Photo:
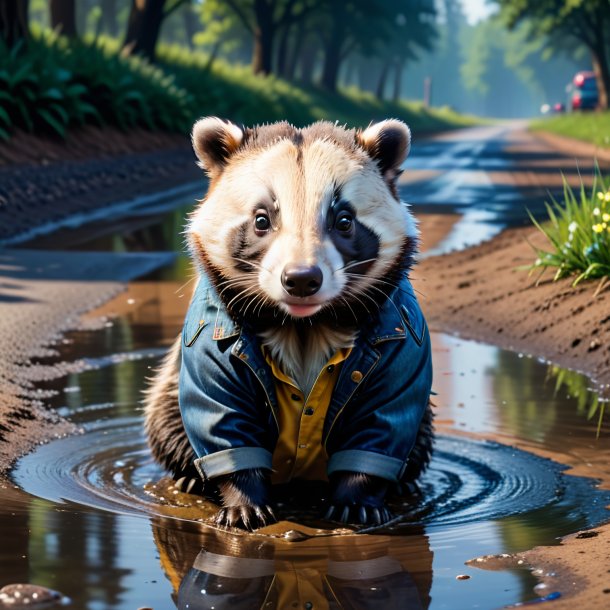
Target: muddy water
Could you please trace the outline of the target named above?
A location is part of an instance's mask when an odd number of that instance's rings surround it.
[[[146,377],[180,325],[179,306],[171,310],[165,306],[180,285],[169,282],[146,282],[134,285],[118,304],[131,311],[111,320],[102,331],[73,333],[62,349],[61,359],[80,363],[81,372],[44,387],[57,393],[49,402],[83,426],[83,434],[48,444],[20,461],[11,476],[17,489],[5,490],[0,523],[0,567],[4,582],[28,581],[49,586],[71,597],[76,608],[174,608],[272,607],[355,608],[493,608],[535,598],[535,579],[526,568],[487,573],[464,565],[467,560],[484,554],[520,551],[606,520],[610,493],[598,490],[593,479],[568,476],[561,465],[507,445],[510,441],[541,448],[555,448],[577,455],[581,445],[596,444],[596,420],[586,418],[594,396],[586,392],[586,400],[568,395],[583,379],[558,389],[548,366],[526,357],[438,334],[433,336],[440,435],[433,462],[421,485],[421,493],[393,506],[405,519],[391,530],[364,535],[320,529],[313,515],[285,505],[281,527],[258,536],[221,533],[203,524],[212,508],[197,498],[175,492],[151,460],[142,434],[139,395]],[[478,440],[477,435],[501,434],[505,444]]]
[[[148,455],[141,427],[140,393],[145,379],[180,328],[189,292],[190,266],[180,255],[173,264],[130,286],[129,291],[98,314],[112,314],[102,330],[70,334],[58,359],[79,363],[79,372],[42,387],[50,392],[49,404],[82,425],[83,434],[50,443],[19,461],[12,474],[12,485],[0,491],[0,572],[3,582],[30,582],[51,587],[69,596],[78,610],[156,608],[429,608],[495,608],[536,598],[536,579],[525,566],[497,572],[483,572],[464,563],[481,555],[522,551],[540,544],[554,544],[559,537],[609,520],[610,492],[597,489],[596,478],[610,479],[607,416],[596,436],[601,406],[583,377],[554,369],[529,357],[439,334],[433,335],[438,438],[434,459],[418,493],[393,503],[394,513],[403,518],[390,529],[364,534],[332,529],[318,520],[316,510],[304,510],[298,501],[281,506],[282,523],[257,534],[219,532],[204,523],[214,509],[199,498],[177,493]],[[184,214],[178,211],[153,234],[140,228],[125,235],[97,236],[86,244],[88,248],[138,250],[170,240],[166,249],[180,249],[178,230]],[[572,477],[559,462],[587,467],[587,477]]]

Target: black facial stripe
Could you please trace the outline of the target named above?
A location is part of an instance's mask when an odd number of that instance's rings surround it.
[[[262,259],[266,249],[262,239],[254,234],[253,222],[248,221],[236,229],[231,241],[231,251],[234,261],[234,265],[237,270],[247,273],[251,273],[255,272],[257,267],[256,263]]]
[[[342,256],[344,264],[350,266],[345,272],[349,274],[365,274],[374,262],[368,259],[375,259],[378,255],[380,247],[380,238],[375,232],[356,219],[354,219],[354,230],[353,235],[349,237],[345,237],[336,231],[331,231],[331,237],[334,245]],[[367,261],[360,265],[354,264],[358,261]]]

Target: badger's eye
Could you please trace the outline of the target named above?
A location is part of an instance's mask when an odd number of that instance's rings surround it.
[[[344,212],[340,212],[335,221],[335,229],[340,232],[344,234],[348,234],[353,230],[354,220],[352,214],[346,211],[342,211]]]
[[[254,224],[255,233],[260,236],[265,234],[271,227],[270,220],[266,212],[262,211],[257,211],[255,215]]]

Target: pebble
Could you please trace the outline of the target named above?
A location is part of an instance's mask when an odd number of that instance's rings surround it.
[[[456,576],[456,580],[467,580],[471,578],[469,575],[463,574],[461,574]]]
[[[48,588],[36,585],[19,583],[6,585],[0,589],[0,603],[2,607],[13,608],[35,608],[47,605],[51,602],[67,603],[69,600],[60,593]]]

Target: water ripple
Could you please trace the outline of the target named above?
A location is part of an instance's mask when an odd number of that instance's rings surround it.
[[[594,479],[566,475],[564,466],[521,450],[493,442],[451,437],[439,437],[430,467],[421,481],[421,494],[391,504],[394,514],[404,514],[404,522],[397,529],[426,526],[427,530],[452,527],[530,513],[542,509],[561,513],[563,519],[572,519],[575,529],[595,525],[608,517],[605,507],[610,501],[610,492],[598,490]],[[178,519],[201,520],[210,516],[215,508],[204,500],[176,492],[169,484],[157,483],[164,474],[152,460],[143,435],[141,417],[106,417],[109,405],[99,405],[96,421],[86,424],[84,434],[49,443],[21,460],[13,473],[13,480],[26,491],[38,497],[59,503],[68,501],[82,506],[140,516],[159,515]],[[299,514],[293,509],[289,517],[298,520]]]

